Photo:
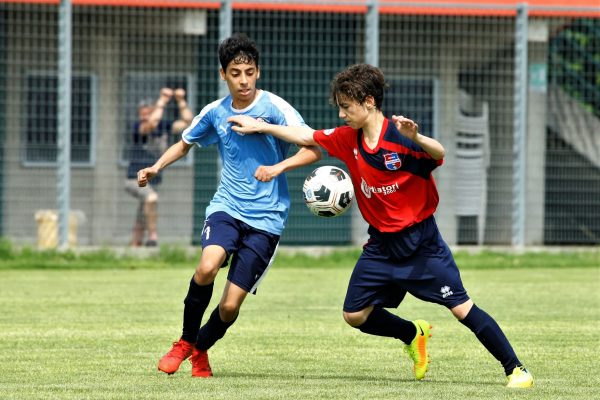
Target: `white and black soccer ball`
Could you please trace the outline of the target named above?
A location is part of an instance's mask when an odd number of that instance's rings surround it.
[[[335,217],[344,213],[351,205],[354,195],[354,190],[350,176],[343,169],[333,166],[321,166],[316,169],[307,176],[303,185],[303,193],[305,203],[311,212],[316,215],[322,217]]]

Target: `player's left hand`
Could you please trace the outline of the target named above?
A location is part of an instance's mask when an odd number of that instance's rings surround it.
[[[393,115],[392,117],[392,121],[400,133],[404,136],[414,141],[418,134],[418,124],[412,120],[403,116],[399,116]]]
[[[254,175],[256,179],[262,182],[269,182],[274,178],[278,176],[283,172],[282,168],[276,165],[274,166],[263,166],[258,167]]]
[[[250,134],[259,132],[261,129],[261,124],[262,122],[254,118],[244,115],[237,115],[233,116],[230,116],[227,121],[233,125],[232,128],[233,131],[243,134]]]

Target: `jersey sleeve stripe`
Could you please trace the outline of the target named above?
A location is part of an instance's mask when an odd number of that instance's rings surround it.
[[[182,133],[182,139],[185,143],[190,144],[194,143],[194,137],[193,132],[195,127],[196,128],[199,122],[212,110],[216,108],[224,101],[225,97],[214,101],[206,105],[197,116],[194,117],[191,123]]]
[[[267,92],[270,99],[272,103],[283,115],[288,126],[302,126],[306,125],[304,121],[300,115],[290,104],[280,97],[270,92]]]
[[[417,159],[425,158],[426,159],[434,159],[426,151],[422,150],[415,150],[400,144],[388,141],[382,140],[380,147],[403,154],[409,155]]]

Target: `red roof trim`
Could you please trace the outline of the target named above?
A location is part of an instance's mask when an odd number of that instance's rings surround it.
[[[212,9],[216,9],[220,8],[220,4],[217,0],[216,2],[202,1],[196,2],[180,0],[110,0],[72,0],[72,4],[75,6],[108,6],[131,7],[154,8],[191,8]],[[43,4],[58,5],[61,0],[0,0],[0,3],[13,3],[36,4]]]
[[[312,4],[298,3],[294,4],[270,3],[256,3],[244,2],[242,3],[233,3],[233,9],[240,10],[280,11],[297,12],[346,13],[366,13],[367,9],[367,5],[346,5],[324,4]]]
[[[379,10],[381,14],[432,15],[473,16],[515,16],[517,7],[523,0],[418,0],[405,2],[398,0],[379,0]],[[274,2],[237,2],[233,0],[233,9],[240,10],[301,12],[365,13],[367,9],[367,1],[327,0],[327,4],[318,4],[296,3],[292,1],[288,3]],[[579,17],[600,18],[600,9],[598,0],[528,0],[529,15],[540,17]],[[74,6],[110,6],[133,7],[166,8],[187,8],[216,9],[220,8],[220,1],[162,0],[72,0]],[[59,5],[59,0],[0,0],[0,3],[50,4]]]

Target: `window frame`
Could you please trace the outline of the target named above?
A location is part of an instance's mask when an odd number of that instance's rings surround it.
[[[194,75],[190,72],[186,72],[176,71],[172,72],[166,71],[155,72],[137,71],[131,71],[124,74],[124,80],[123,89],[121,96],[123,106],[118,112],[120,120],[118,126],[121,133],[118,140],[120,152],[118,162],[120,167],[127,167],[130,160],[126,157],[128,144],[127,137],[130,133],[131,124],[136,115],[136,109],[137,103],[140,99],[136,97],[136,101],[132,101],[129,91],[129,82],[131,77],[139,79],[146,79],[151,80],[157,78],[167,80],[171,77],[180,78],[185,78],[186,82],[186,100],[191,111],[194,117],[199,113],[194,111],[196,106],[195,79]],[[190,151],[185,157],[171,165],[169,168],[193,167],[193,151]],[[153,98],[158,98],[159,91],[160,90],[156,89]],[[159,83],[158,87],[162,86]]]
[[[390,74],[386,76],[386,83],[388,83],[390,87],[384,95],[383,108],[391,113],[403,113],[395,115],[403,115],[408,118],[412,119],[416,117],[409,115],[409,113],[403,110],[395,110],[388,106],[390,97],[390,92],[393,91],[394,87],[399,87],[398,82],[403,81],[413,82],[424,81],[428,81],[432,83],[431,104],[432,115],[431,120],[432,128],[432,132],[418,132],[424,135],[439,140],[440,114],[440,79],[434,76],[408,75],[396,75]],[[414,121],[420,125],[418,120]]]
[[[73,161],[71,157],[71,167],[80,168],[93,168],[96,163],[96,145],[98,121],[98,78],[96,74],[90,71],[77,71],[72,73],[72,79],[81,77],[88,78],[90,83],[89,103],[90,111],[89,118],[90,124],[88,157],[88,161]],[[23,121],[24,134],[21,137],[20,153],[21,165],[28,168],[54,168],[58,166],[58,160],[50,161],[37,161],[28,159],[27,121]],[[26,98],[30,91],[29,82],[30,77],[36,77],[53,78],[58,80],[57,72],[49,70],[29,70],[25,74],[23,85],[25,89],[24,92]],[[29,106],[27,98],[23,102],[23,119],[29,118],[27,107]],[[58,126],[56,126],[56,146],[58,146]],[[73,113],[71,113],[71,128],[73,125]],[[71,138],[71,152],[73,144],[73,138]],[[58,109],[58,102],[56,105]]]

